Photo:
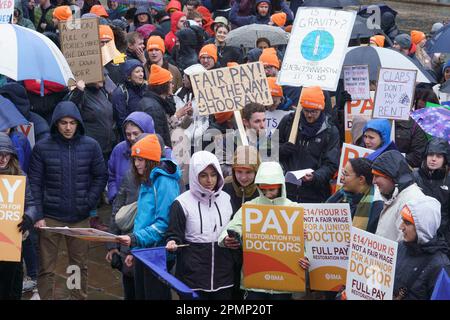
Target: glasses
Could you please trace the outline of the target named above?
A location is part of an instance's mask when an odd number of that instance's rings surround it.
[[[305,114],[312,115],[316,115],[320,113],[320,110],[315,110],[303,109],[303,111]]]
[[[342,175],[343,177],[347,177],[356,176],[355,174],[348,174],[347,172],[343,171],[342,170]]]

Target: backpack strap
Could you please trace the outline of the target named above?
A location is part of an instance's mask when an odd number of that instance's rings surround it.
[[[128,107],[129,99],[129,94],[127,89],[126,87],[123,83],[119,85],[119,87],[124,95],[125,95],[126,104]]]

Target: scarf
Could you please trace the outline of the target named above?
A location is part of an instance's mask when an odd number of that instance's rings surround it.
[[[371,217],[371,213],[373,198],[374,194],[373,193],[374,188],[368,188],[366,192],[361,194],[361,199],[358,204],[356,208],[354,216],[352,222],[353,226],[363,230],[367,231],[369,219],[370,215]]]
[[[310,138],[315,137],[318,131],[319,131],[323,124],[325,120],[325,116],[324,112],[321,112],[321,114],[315,123],[308,123],[303,113],[301,113],[300,124],[301,124],[300,128],[301,132],[302,135],[308,138]]]

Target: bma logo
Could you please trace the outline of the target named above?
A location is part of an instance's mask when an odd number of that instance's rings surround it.
[[[270,281],[268,280],[277,281],[283,281],[284,279],[285,278],[281,275],[267,274],[265,274],[264,279]]]
[[[80,267],[77,265],[69,265],[66,271],[67,274],[71,274],[68,278],[66,282],[67,288],[70,290],[80,290],[81,288],[81,274]]]
[[[341,275],[337,274],[332,274],[326,273],[325,276],[326,279],[329,280],[339,280],[343,279],[341,277]]]

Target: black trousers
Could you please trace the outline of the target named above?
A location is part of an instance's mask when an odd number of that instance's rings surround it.
[[[0,264],[0,300],[20,300],[22,295],[23,271],[22,262],[5,262],[1,261]]]

